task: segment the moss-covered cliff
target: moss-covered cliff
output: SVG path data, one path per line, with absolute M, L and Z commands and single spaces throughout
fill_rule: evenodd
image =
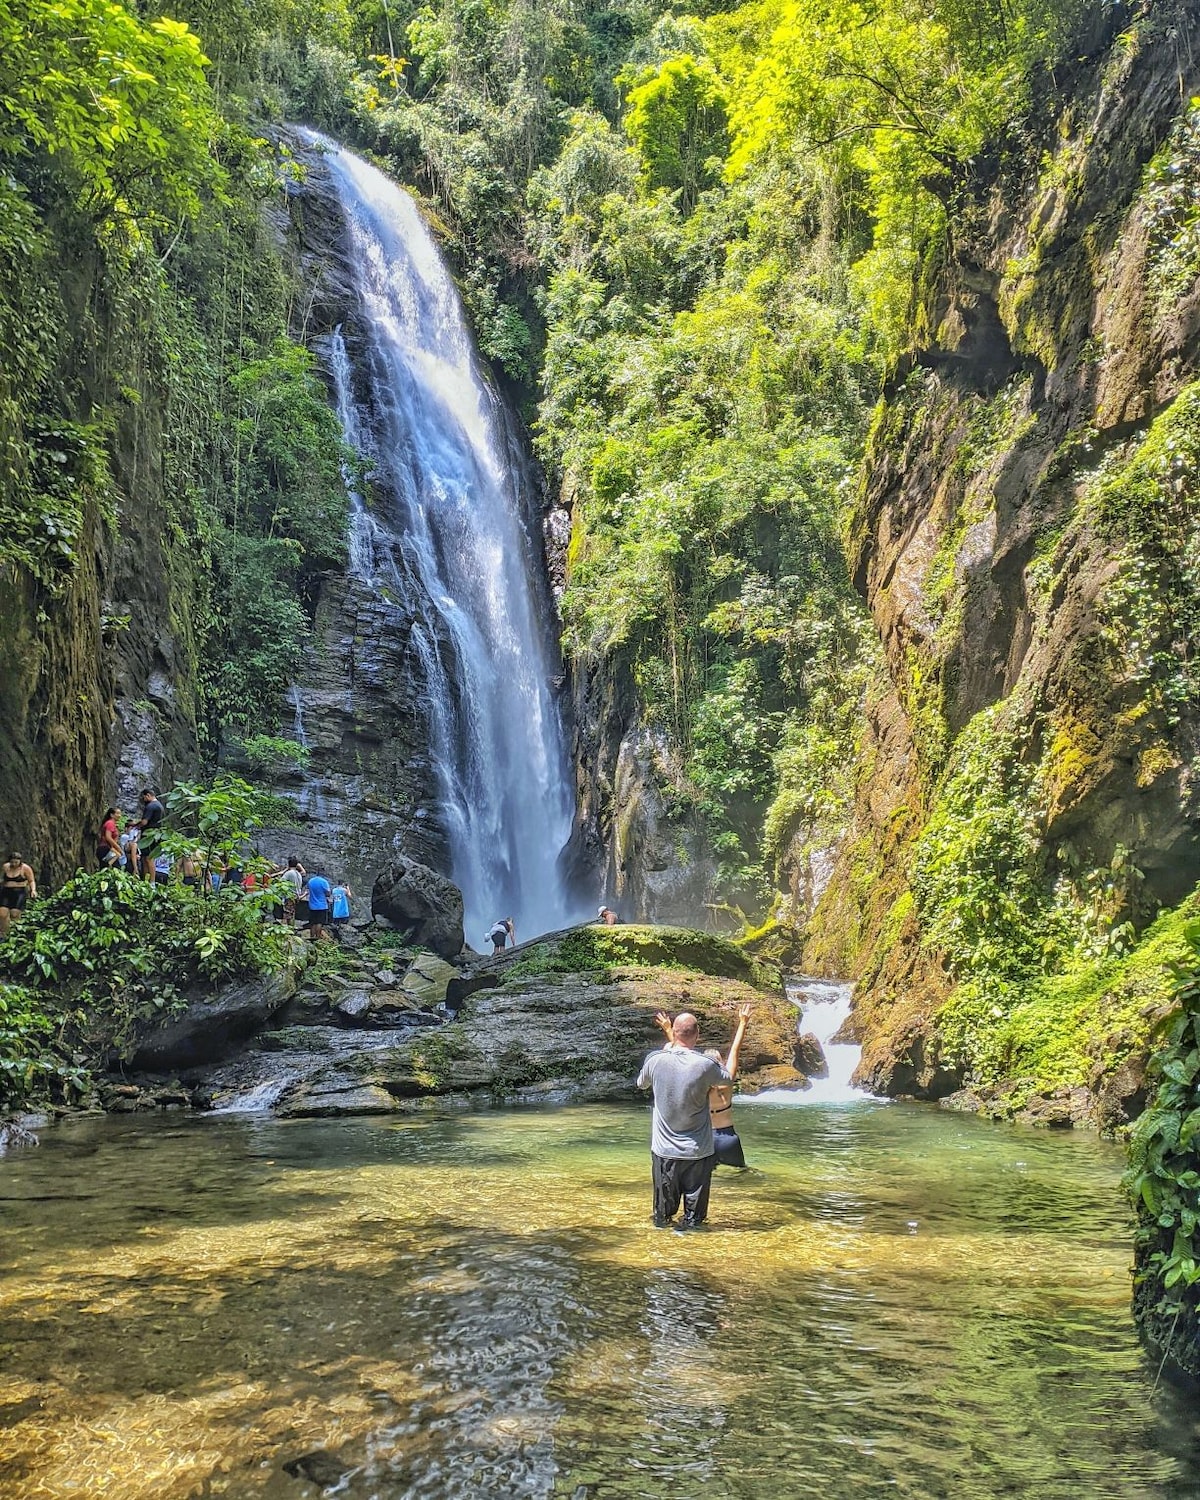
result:
M 968 1083 L 1005 1092 L 1018 1108 L 1034 1093 L 1060 1091 L 1065 1113 L 1119 1120 L 1139 1081 L 1121 1070 L 1140 1051 L 1166 995 L 1160 961 L 1177 950 L 1181 916 L 1142 936 L 1157 912 L 1183 902 L 1200 876 L 1194 772 L 1200 716 L 1194 655 L 1200 591 L 1195 491 L 1200 432 L 1200 259 L 1195 252 L 1198 65 L 1183 42 L 1200 9 L 1186 4 L 1175 14 L 1150 6 L 1043 101 L 1020 151 L 979 162 L 943 250 L 924 267 L 923 336 L 898 369 L 876 414 L 850 537 L 852 568 L 883 641 L 886 665 L 867 704 L 853 825 L 809 934 L 811 964 L 861 976 L 857 1023 L 865 1041 L 864 1073 L 877 1088 L 941 1097 Z

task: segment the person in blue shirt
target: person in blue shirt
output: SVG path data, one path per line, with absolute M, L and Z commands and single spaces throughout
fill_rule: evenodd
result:
M 334 937 L 341 941 L 341 931 L 349 924 L 352 893 L 346 881 L 339 881 L 333 888 L 331 896 L 331 918 Z
M 325 928 L 329 920 L 329 910 L 332 888 L 321 867 L 308 878 L 307 895 L 309 910 L 309 933 L 311 941 L 317 941 L 326 936 Z

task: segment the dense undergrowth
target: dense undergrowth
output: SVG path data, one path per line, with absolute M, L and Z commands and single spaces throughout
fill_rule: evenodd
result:
M 1138 1219 L 1135 1243 L 1135 1302 L 1142 1322 L 1164 1354 L 1195 1378 L 1200 1378 L 1200 1155 L 1197 1140 L 1200 1130 L 1200 922 L 1193 918 L 1183 930 L 1185 950 L 1173 965 L 1175 1006 L 1160 1029 L 1160 1045 L 1153 1067 L 1154 1091 L 1146 1110 L 1134 1127 L 1125 1185 Z
M 0 1111 L 46 1097 L 71 1102 L 85 1095 L 94 1072 L 131 1055 L 138 1041 L 153 1027 L 185 1007 L 190 994 L 223 981 L 248 978 L 283 968 L 290 954 L 289 938 L 284 926 L 264 921 L 264 899 L 236 893 L 215 896 L 177 885 L 161 886 L 116 870 L 76 876 L 53 895 L 37 901 L 0 947 Z

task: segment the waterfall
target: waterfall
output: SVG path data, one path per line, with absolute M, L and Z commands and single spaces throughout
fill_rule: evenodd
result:
M 771 1089 L 738 1102 L 793 1105 L 840 1104 L 877 1098 L 851 1084 L 851 1079 L 861 1057 L 861 1048 L 857 1045 L 832 1041 L 849 1016 L 854 984 L 806 978 L 791 978 L 786 983 L 787 997 L 800 1007 L 798 1033 L 812 1033 L 821 1044 L 829 1071 L 825 1079 L 814 1079 L 804 1091 Z
M 321 150 L 347 223 L 356 306 L 353 363 L 340 331 L 327 340 L 326 354 L 346 439 L 374 464 L 381 503 L 372 511 L 353 489 L 349 563 L 356 576 L 389 599 L 403 600 L 413 620 L 408 647 L 419 658 L 439 801 L 453 879 L 464 894 L 468 942 L 478 947 L 493 919 L 512 915 L 519 940 L 578 918 L 559 874 L 559 857 L 571 832 L 574 798 L 564 733 L 550 683 L 557 668 L 535 497 L 508 433 L 503 406 L 482 373 L 458 293 L 445 263 L 411 196 L 367 162 L 309 130 L 303 138 Z

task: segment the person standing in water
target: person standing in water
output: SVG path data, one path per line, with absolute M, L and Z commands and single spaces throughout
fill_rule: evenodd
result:
M 680 1230 L 697 1230 L 706 1221 L 712 1172 L 717 1162 L 709 1106 L 709 1092 L 715 1085 L 732 1082 L 725 1067 L 699 1051 L 700 1029 L 695 1015 L 683 1012 L 672 1022 L 672 1044 L 649 1054 L 643 1064 L 636 1086 L 654 1090 L 651 1142 L 654 1225 L 660 1228 L 670 1227 L 682 1200 L 684 1210 Z
M 24 861 L 20 851 L 14 851 L 9 858 L 0 868 L 0 941 L 7 937 L 11 925 L 17 921 L 29 902 L 37 898 L 36 880 L 32 868 Z
M 716 1164 L 741 1169 L 747 1168 L 742 1145 L 732 1119 L 733 1085 L 738 1070 L 741 1047 L 752 1008 L 747 1001 L 739 1007 L 737 1025 L 726 1061 L 716 1049 L 705 1050 L 704 1056 L 724 1065 L 730 1081 L 717 1084 L 710 1089 L 708 1102 L 713 1130 Z M 661 1010 L 654 1018 L 667 1036 L 666 1049 L 674 1046 L 671 1016 Z

